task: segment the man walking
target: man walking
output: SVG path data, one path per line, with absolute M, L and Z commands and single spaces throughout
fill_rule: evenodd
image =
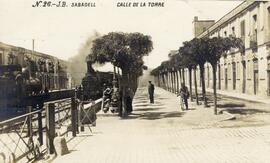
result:
M 151 81 L 149 81 L 148 90 L 150 101 L 150 103 L 154 103 L 154 88 L 155 90 L 153 83 L 152 85 Z

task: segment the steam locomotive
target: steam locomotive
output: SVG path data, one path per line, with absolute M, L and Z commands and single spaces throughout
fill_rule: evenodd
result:
M 87 67 L 87 71 L 84 78 L 82 80 L 82 96 L 83 100 L 87 100 L 92 99 L 90 100 L 95 100 L 102 97 L 103 93 L 103 89 L 104 90 L 106 86 L 112 86 L 113 77 L 113 73 L 111 72 L 99 72 L 94 70 L 92 66 L 93 63 L 89 55 L 86 59 Z

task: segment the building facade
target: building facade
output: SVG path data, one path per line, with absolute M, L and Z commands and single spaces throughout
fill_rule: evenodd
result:
M 199 29 L 201 33 L 194 31 L 195 37 L 201 38 L 208 37 L 228 37 L 233 36 L 239 38 L 241 38 L 245 46 L 245 53 L 241 54 L 238 49 L 231 49 L 227 56 L 228 57 L 222 57 L 219 62 L 217 74 L 217 88 L 221 90 L 265 97 L 270 97 L 270 1 L 245 1 L 238 6 L 215 23 L 206 29 Z M 212 81 L 213 77 L 210 64 L 206 63 L 205 66 L 205 79 L 206 87 L 212 88 Z M 196 17 L 197 25 L 201 23 Z M 199 71 L 197 71 L 197 76 L 199 76 Z M 199 78 L 197 83 L 200 83 Z
M 42 82 L 43 90 L 46 86 L 49 90 L 61 89 L 65 89 L 68 88 L 68 81 L 67 64 L 69 64 L 65 61 L 49 55 L 35 51 L 30 50 L 23 48 L 10 45 L 0 42 L 0 65 L 19 65 L 23 68 L 28 68 L 28 69 L 30 73 L 31 77 L 39 78 Z

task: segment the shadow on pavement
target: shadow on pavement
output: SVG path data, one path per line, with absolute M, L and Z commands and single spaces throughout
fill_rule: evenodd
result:
M 150 104 L 152 105 L 147 104 L 143 104 L 137 103 L 138 104 L 134 103 L 133 106 L 133 107 L 137 107 L 135 108 L 140 107 L 138 108 L 143 107 L 148 107 L 149 106 L 154 107 L 158 107 L 163 106 L 165 105 L 157 102 L 154 104 Z
M 155 97 L 155 100 L 166 100 L 170 98 L 159 97 Z
M 144 103 L 148 104 L 149 102 L 149 100 L 139 100 L 138 102 L 137 98 L 135 101 L 134 99 L 134 104 L 139 103 L 140 104 L 144 104 Z
M 194 107 L 190 108 L 187 109 L 189 110 L 196 110 L 196 108 Z
M 184 112 L 180 112 L 174 111 L 176 112 L 147 112 L 139 114 L 138 113 L 134 113 L 130 114 L 127 118 L 123 119 L 124 120 L 134 119 L 147 120 L 155 120 L 167 118 L 172 118 L 181 117 L 186 113 Z
M 136 107 L 135 109 L 134 107 L 134 111 L 153 111 L 158 110 L 166 108 L 164 107 L 153 107 L 149 108 L 148 106 L 148 108 L 142 107 L 144 108 L 140 108 Z
M 252 114 L 263 113 L 270 113 L 269 111 L 265 111 L 256 109 L 248 109 L 234 108 L 229 108 L 231 109 L 226 109 L 229 113 L 234 114 L 248 115 Z
M 245 104 L 233 103 L 227 103 L 223 104 L 217 104 L 217 107 L 221 108 L 232 107 L 245 107 Z

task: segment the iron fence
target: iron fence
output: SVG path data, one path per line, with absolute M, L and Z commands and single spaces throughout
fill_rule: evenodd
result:
M 44 105 L 44 108 L 33 108 L 30 106 L 27 107 L 28 113 L 11 119 L 0 122 L 0 155 L 2 159 L 8 162 L 16 162 L 22 160 L 24 162 L 28 162 L 39 158 L 43 153 L 47 152 L 48 142 L 52 140 L 56 136 L 59 131 L 63 126 L 71 121 L 71 103 L 72 99 L 69 98 L 48 103 Z M 47 133 L 52 133 L 52 131 L 56 134 L 50 135 Z M 73 104 L 73 108 L 76 109 L 76 105 Z M 62 133 L 63 134 L 69 132 L 67 130 Z M 52 109 L 54 115 L 50 114 Z M 47 142 L 45 146 L 43 142 Z M 48 125 L 53 124 L 53 127 Z

